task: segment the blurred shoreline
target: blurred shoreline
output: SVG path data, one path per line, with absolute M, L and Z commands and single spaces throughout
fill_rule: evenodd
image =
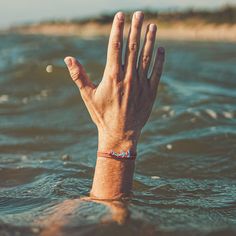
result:
M 207 24 L 209 25 L 200 24 L 193 26 L 188 26 L 180 22 L 172 25 L 168 27 L 159 24 L 153 20 L 152 22 L 157 23 L 158 27 L 158 39 L 179 40 L 204 41 L 219 41 L 236 42 L 236 24 L 232 25 L 223 24 L 219 25 Z M 110 32 L 111 25 L 102 25 L 98 23 L 88 23 L 81 25 L 70 23 L 71 24 L 66 23 L 54 24 L 44 23 L 46 24 L 31 25 L 8 30 L 3 33 L 14 33 L 34 35 L 62 36 L 79 36 L 85 38 L 90 38 L 102 36 L 108 36 Z M 127 36 L 129 25 L 127 25 L 125 29 L 125 33 Z M 145 25 L 149 24 L 146 21 L 144 24 Z
M 146 26 L 150 23 L 156 23 L 158 27 L 158 39 L 177 40 L 204 41 L 217 41 L 236 42 L 236 7 L 230 6 L 226 6 L 226 7 L 212 11 L 203 10 L 201 11 L 188 10 L 181 12 L 172 12 L 160 13 L 153 11 L 144 10 L 145 16 L 144 26 Z M 102 36 L 107 36 L 109 35 L 114 14 L 108 14 L 84 19 L 67 21 L 59 20 L 41 22 L 36 24 L 31 24 L 13 27 L 1 32 L 6 34 L 13 33 L 35 35 L 64 36 L 78 36 L 86 38 L 92 38 Z M 129 28 L 132 12 L 128 12 L 126 17 L 127 21 L 125 29 L 125 34 L 126 36 Z

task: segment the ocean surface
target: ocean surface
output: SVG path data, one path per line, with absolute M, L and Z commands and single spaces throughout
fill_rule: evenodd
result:
M 97 202 L 87 199 L 91 187 L 96 158 L 97 144 L 97 131 L 86 110 L 78 90 L 69 77 L 63 60 L 66 55 L 77 56 L 84 65 L 93 81 L 99 83 L 102 76 L 106 56 L 107 38 L 85 39 L 73 37 L 22 36 L 18 35 L 0 35 L 0 235 L 28 236 L 35 235 L 136 235 L 145 236 L 154 235 L 236 235 L 236 44 L 204 42 L 184 42 L 166 41 L 159 43 L 166 47 L 166 60 L 165 69 L 151 117 L 143 130 L 138 149 L 132 199 L 127 202 Z

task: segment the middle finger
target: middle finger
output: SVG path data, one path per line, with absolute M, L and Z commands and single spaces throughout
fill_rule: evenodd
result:
M 131 26 L 127 42 L 125 58 L 125 62 L 124 67 L 125 72 L 129 79 L 133 79 L 132 78 L 136 69 L 138 53 L 139 52 L 139 48 L 141 32 L 142 25 L 144 16 L 143 12 L 139 11 L 138 11 L 136 12 L 135 12 L 132 18 Z

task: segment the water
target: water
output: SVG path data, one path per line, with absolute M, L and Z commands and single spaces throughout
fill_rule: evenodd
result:
M 86 199 L 90 190 L 96 157 L 97 136 L 95 127 L 92 123 L 81 99 L 77 89 L 70 79 L 62 59 L 68 55 L 77 55 L 95 82 L 100 80 L 104 68 L 107 39 L 101 38 L 87 40 L 74 37 L 57 37 L 1 35 L 0 40 L 0 235 L 122 235 L 234 235 L 236 231 L 236 109 L 236 65 L 236 44 L 198 42 L 162 42 L 167 51 L 165 71 L 154 108 L 148 123 L 145 127 L 139 144 L 133 192 L 135 196 L 128 202 L 93 202 Z M 46 65 L 53 65 L 53 73 L 46 73 Z

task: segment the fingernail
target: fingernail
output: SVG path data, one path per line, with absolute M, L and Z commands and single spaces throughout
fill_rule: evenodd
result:
M 150 24 L 149 26 L 149 30 L 152 32 L 156 31 L 156 25 L 154 24 Z
M 165 50 L 164 49 L 163 47 L 159 47 L 158 49 L 159 53 L 162 53 L 163 54 Z
M 64 59 L 64 61 L 68 67 L 72 66 L 72 62 L 71 58 L 68 58 L 68 57 Z
M 137 19 L 142 20 L 144 16 L 143 12 L 141 11 L 137 11 L 136 13 L 135 11 L 135 15 Z
M 125 19 L 125 16 L 123 12 L 118 12 L 117 14 L 117 18 L 122 21 Z

